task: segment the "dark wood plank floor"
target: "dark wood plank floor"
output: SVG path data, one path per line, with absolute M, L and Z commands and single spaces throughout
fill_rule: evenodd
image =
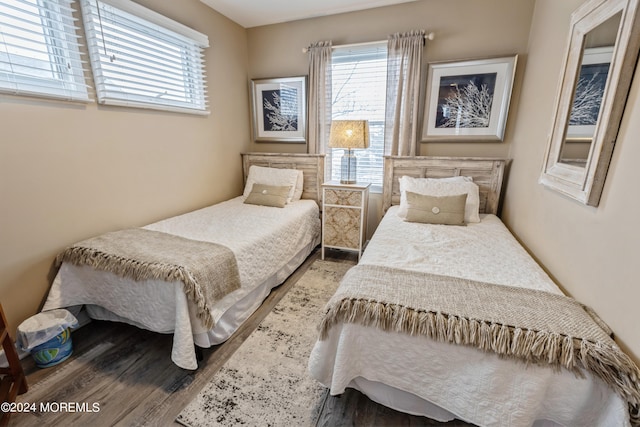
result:
M 154 333 L 119 323 L 95 321 L 73 333 L 74 353 L 71 358 L 57 366 L 45 369 L 36 368 L 30 356 L 22 361 L 30 388 L 29 392 L 19 397 L 18 402 L 35 404 L 55 402 L 51 408 L 58 409 L 59 405 L 67 402 L 85 404 L 92 409 L 94 403 L 99 404 L 99 412 L 50 411 L 42 413 L 16 413 L 11 416 L 10 426 L 176 426 L 174 419 L 199 392 L 308 268 L 319 255 L 317 250 L 305 262 L 285 283 L 273 291 L 258 311 L 224 344 L 204 351 L 204 359 L 196 371 L 183 370 L 172 363 L 169 356 L 172 344 L 172 336 Z M 433 426 L 442 424 L 425 418 L 403 414 L 374 403 L 357 391 L 350 390 L 339 397 L 328 396 L 318 424 L 322 426 Z M 327 251 L 327 258 L 339 262 L 355 262 L 353 255 L 342 252 Z M 447 426 L 469 426 L 464 422 L 452 421 Z

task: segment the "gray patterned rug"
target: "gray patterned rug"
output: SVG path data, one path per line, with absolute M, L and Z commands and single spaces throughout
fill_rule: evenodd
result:
M 267 316 L 201 392 L 176 418 L 177 423 L 190 427 L 253 425 L 270 426 L 303 426 L 314 425 L 325 397 L 325 389 L 308 375 L 307 368 L 309 355 L 318 335 L 317 326 L 321 319 L 323 307 L 335 291 L 340 280 L 352 264 L 325 261 L 317 259 L 307 271 Z

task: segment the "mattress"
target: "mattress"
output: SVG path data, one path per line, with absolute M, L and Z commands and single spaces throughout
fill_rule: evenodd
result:
M 121 321 L 159 333 L 172 333 L 174 338 L 171 358 L 175 364 L 186 369 L 197 369 L 194 345 L 209 347 L 223 342 L 257 309 L 272 288 L 283 282 L 304 260 L 318 243 L 320 232 L 319 210 L 315 201 L 301 200 L 288 204 L 285 209 L 245 204 L 241 196 L 224 202 L 148 225 L 143 228 L 176 235 L 186 238 L 222 244 L 233 251 L 238 265 L 241 287 L 216 303 L 211 310 L 216 326 L 208 331 L 198 319 L 193 304 L 188 301 L 180 282 L 169 282 L 158 280 L 132 281 L 109 272 L 97 271 L 89 267 L 63 263 L 53 282 L 43 310 L 66 307 L 85 305 L 90 316 L 95 319 Z
M 442 421 L 458 418 L 481 426 L 581 425 L 629 425 L 627 404 L 601 380 L 588 373 L 582 379 L 565 370 L 559 371 L 543 366 L 529 365 L 468 347 L 433 341 L 424 337 L 384 331 L 350 323 L 337 325 L 329 331 L 328 339 L 316 343 L 310 357 L 309 368 L 313 377 L 330 389 L 331 395 L 340 395 L 348 387 L 358 389 L 375 401 L 397 410 Z M 391 207 L 384 217 L 364 253 L 360 264 L 379 265 L 512 286 L 519 286 L 557 293 L 562 292 L 513 237 L 497 216 L 483 214 L 481 222 L 458 227 L 409 223 L 396 216 L 397 207 Z

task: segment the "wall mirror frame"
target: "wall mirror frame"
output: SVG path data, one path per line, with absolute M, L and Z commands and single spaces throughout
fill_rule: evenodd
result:
M 540 178 L 540 183 L 569 197 L 591 206 L 598 206 L 608 169 L 638 57 L 640 46 L 639 0 L 588 0 L 571 14 L 568 48 L 565 57 L 564 69 L 560 82 L 554 119 Z M 584 157 L 573 161 L 563 153 L 571 141 L 569 129 L 571 115 L 584 56 L 591 48 L 587 42 L 589 38 L 603 26 L 618 23 L 617 32 L 614 26 L 611 38 L 613 43 L 608 74 L 601 90 L 601 99 L 591 137 L 582 138 L 582 143 L 587 143 Z

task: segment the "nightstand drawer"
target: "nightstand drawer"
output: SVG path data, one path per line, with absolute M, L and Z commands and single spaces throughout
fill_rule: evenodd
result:
M 361 247 L 361 211 L 357 209 L 326 206 L 324 214 L 324 245 L 357 250 Z
M 353 206 L 362 206 L 362 191 L 343 190 L 326 188 L 324 194 L 325 199 L 323 203 L 330 205 Z

